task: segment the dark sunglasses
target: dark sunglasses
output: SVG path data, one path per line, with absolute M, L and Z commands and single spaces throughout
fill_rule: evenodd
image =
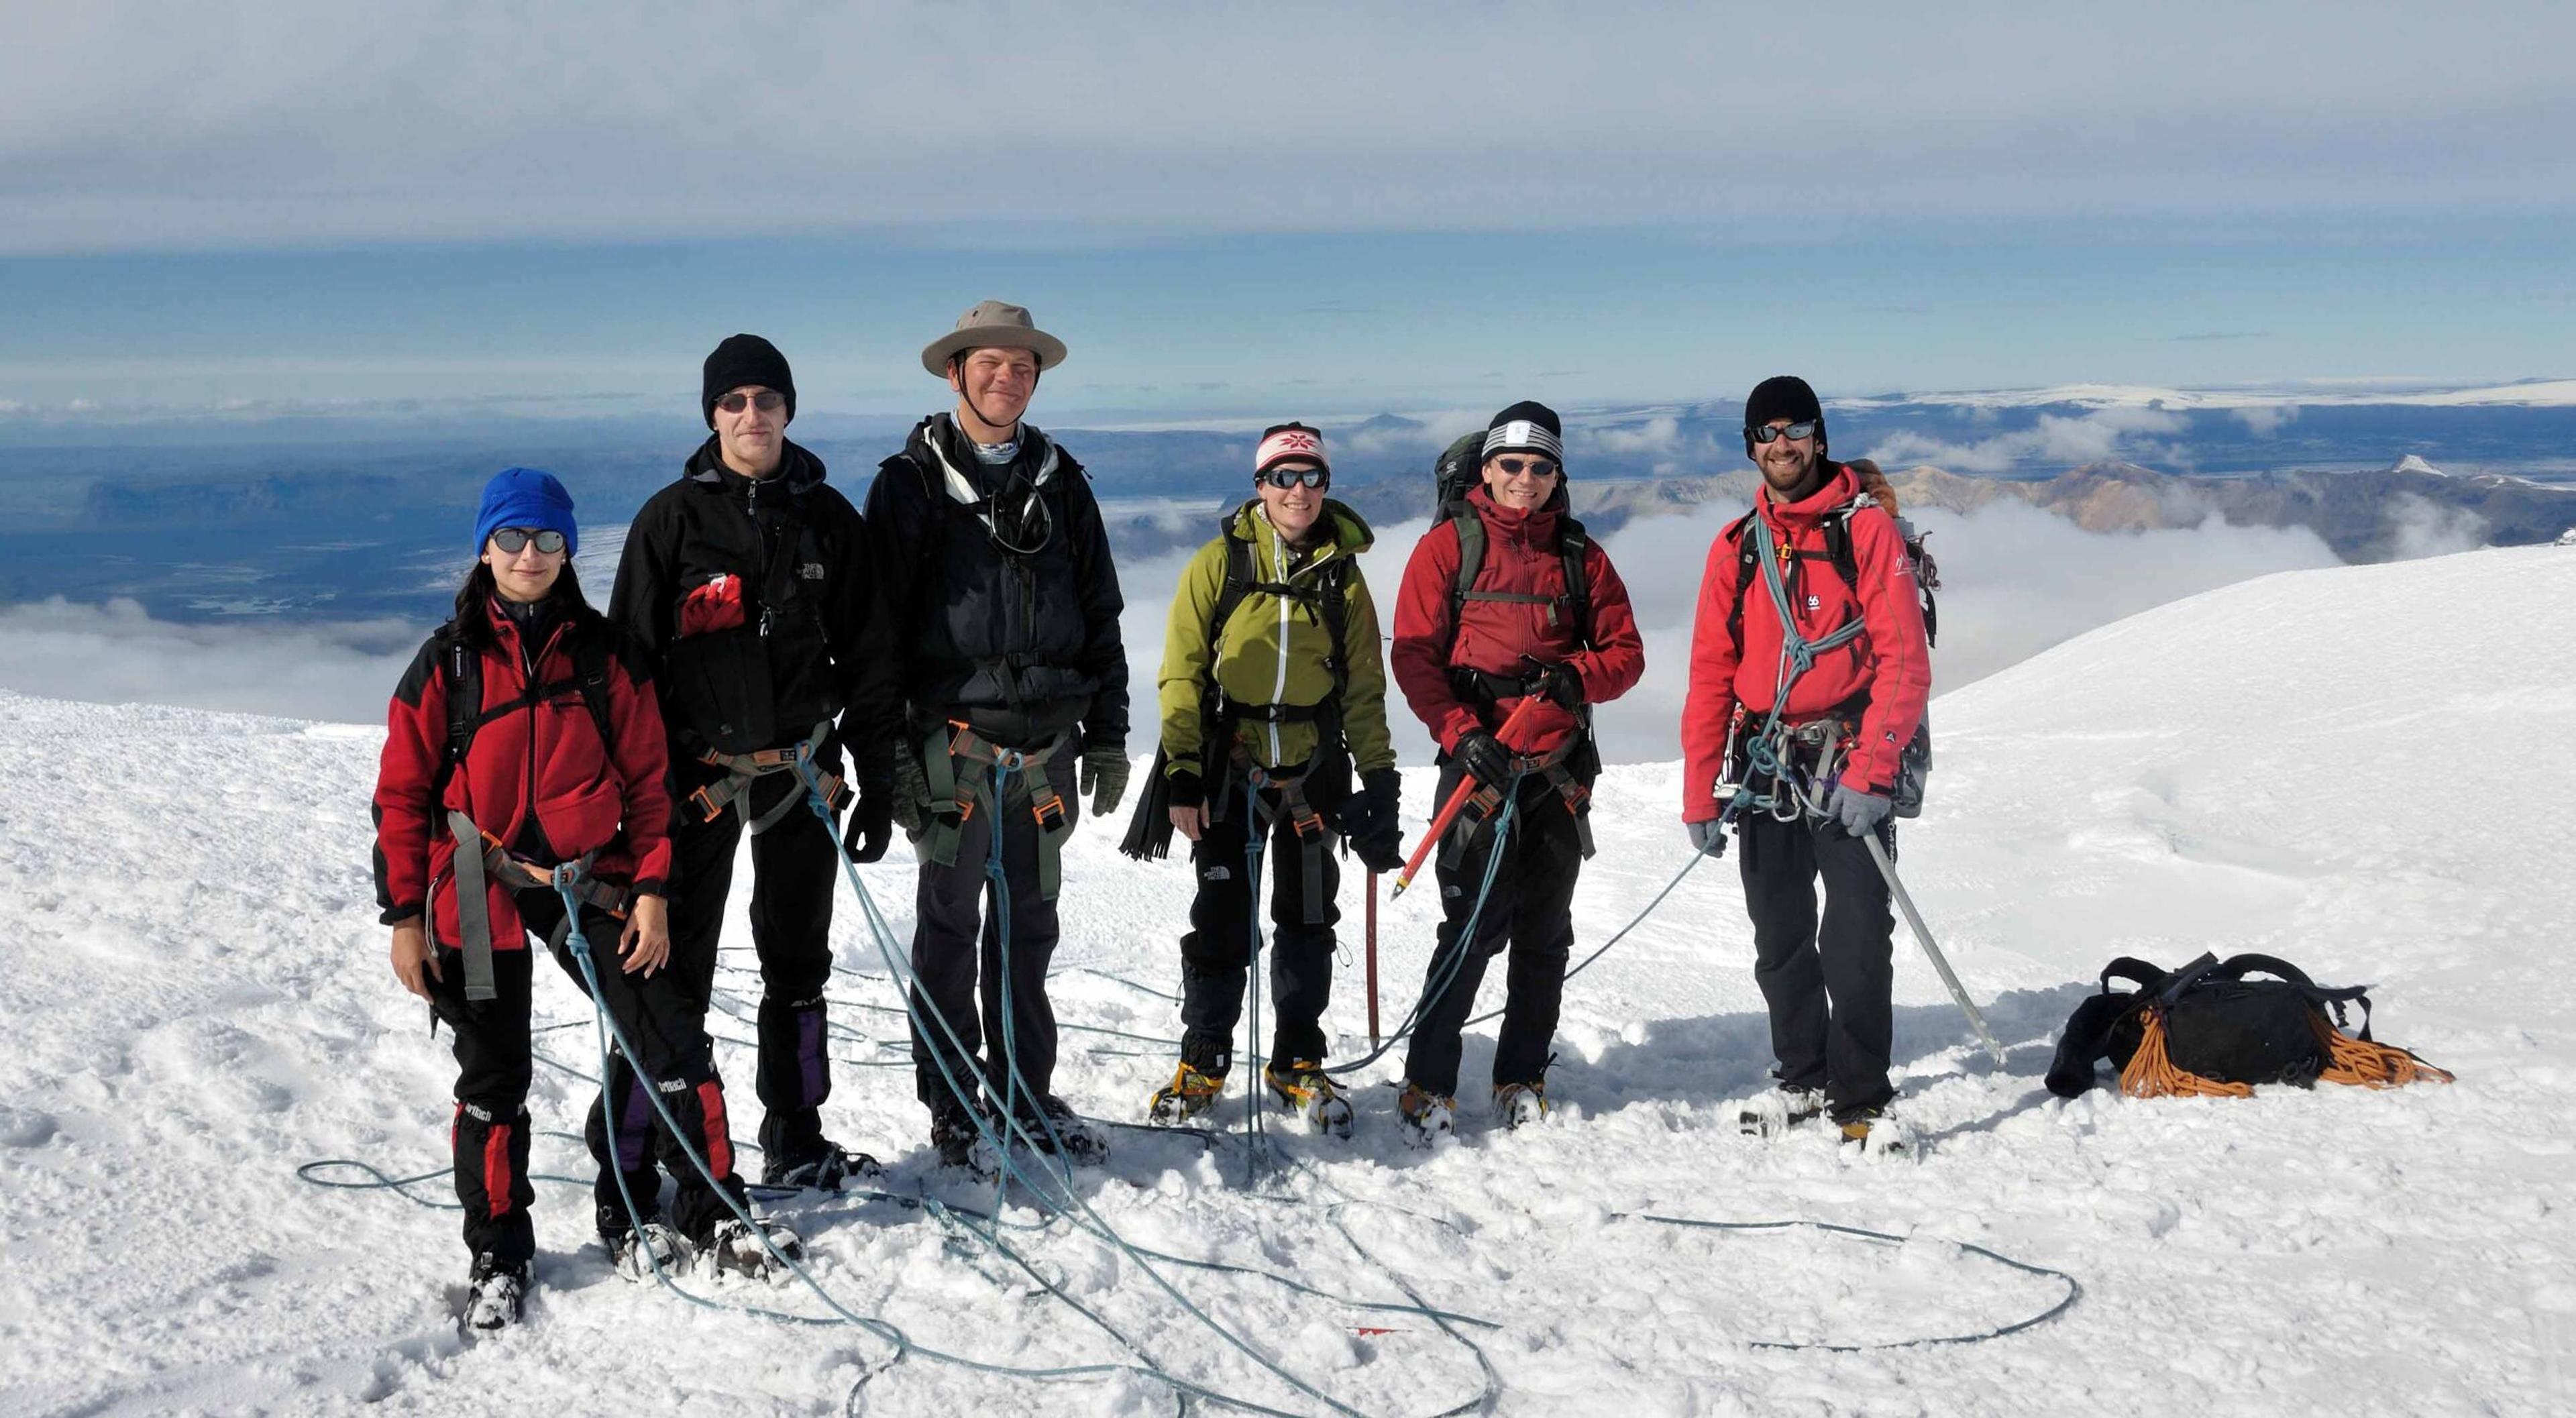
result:
M 763 389 L 755 394 L 748 394 L 739 390 L 727 393 L 717 401 L 716 407 L 726 413 L 737 414 L 743 411 L 747 403 L 765 413 L 778 411 L 784 405 L 784 396 L 776 391 Z
M 1818 421 L 1810 420 L 1790 423 L 1776 427 L 1767 426 L 1761 427 L 1747 426 L 1745 430 L 1747 436 L 1757 445 L 1767 444 L 1781 437 L 1802 440 L 1812 437 L 1818 429 Z
M 1330 475 L 1325 468 L 1309 467 L 1274 467 L 1257 475 L 1257 480 L 1273 488 L 1284 490 L 1299 486 L 1320 490 L 1329 487 Z
M 1497 467 L 1507 476 L 1520 476 L 1525 470 L 1535 477 L 1547 477 L 1557 475 L 1562 470 L 1556 462 L 1541 458 L 1523 458 L 1506 456 L 1494 459 Z
M 538 551 L 545 554 L 558 554 L 564 551 L 566 543 L 563 533 L 553 530 L 506 527 L 495 530 L 489 539 L 496 549 L 506 555 L 518 555 L 533 541 Z

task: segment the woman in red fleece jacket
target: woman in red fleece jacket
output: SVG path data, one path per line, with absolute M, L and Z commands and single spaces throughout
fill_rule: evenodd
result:
M 579 981 L 561 899 L 545 875 L 562 862 L 587 866 L 579 928 L 597 952 L 600 1000 L 644 1059 L 646 1081 L 621 1056 L 589 1118 L 588 1141 L 602 1171 L 594 1194 L 601 1238 L 621 1270 L 649 1277 L 646 1253 L 675 1264 L 687 1243 L 723 1267 L 766 1270 L 768 1252 L 732 1212 L 746 1197 L 733 1169 L 724 1098 L 704 1026 L 705 998 L 689 998 L 671 971 L 664 893 L 670 863 L 667 743 L 653 687 L 621 633 L 584 600 L 570 564 L 577 538 L 570 497 L 550 474 L 510 468 L 487 485 L 474 534 L 479 557 L 457 598 L 455 617 L 424 643 L 392 697 L 375 798 L 375 872 L 394 974 L 451 1029 L 459 1072 L 451 1145 L 465 1241 L 474 1257 L 465 1325 L 493 1330 L 519 1319 L 534 1251 L 528 1171 L 532 972 L 529 932 L 545 935 L 559 963 Z M 701 1174 L 658 1120 L 646 1087 L 655 1087 L 714 1178 Z M 671 1226 L 656 1219 L 655 1151 L 680 1186 Z M 619 1171 L 646 1217 L 640 1236 L 618 1191 Z M 467 725 L 462 756 L 452 762 L 451 724 Z M 616 1172 L 602 1102 L 614 1099 Z M 452 696 L 475 693 L 472 711 L 452 717 Z

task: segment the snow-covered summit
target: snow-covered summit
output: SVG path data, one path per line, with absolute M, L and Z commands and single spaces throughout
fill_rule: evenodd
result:
M 1396 1144 L 1384 1088 L 1363 1087 L 1354 1142 L 1282 1141 L 1305 1166 L 1246 1199 L 1236 1144 L 1125 1132 L 1087 1197 L 1134 1244 L 1286 1274 L 1333 1297 L 1426 1302 L 1499 1325 L 1459 1332 L 1239 1275 L 1161 1267 L 1214 1318 L 1357 1412 L 1428 1415 L 1494 1390 L 1499 1412 L 2345 1412 L 2355 1391 L 2385 1411 L 2557 1411 L 2570 1403 L 2576 1173 L 2560 1117 L 2576 1066 L 2576 990 L 2561 949 L 2576 908 L 2565 808 L 2576 789 L 2576 560 L 2533 547 L 2269 577 L 2112 624 L 1938 701 L 1931 808 L 1901 836 L 1906 880 L 2012 1054 L 1992 1071 L 1911 943 L 1899 935 L 1897 1057 L 1932 1151 L 1915 1167 L 1858 1163 L 1815 1136 L 1764 1146 L 1736 1137 L 1730 1101 L 1760 1086 L 1767 1045 L 1731 863 L 1696 872 L 1647 923 L 1568 987 L 1551 1123 L 1506 1137 L 1467 1099 L 1464 1143 L 1419 1160 Z M 503 1401 L 560 1415 L 648 1411 L 1164 1411 L 1172 1393 L 1135 1375 L 1052 1384 L 974 1376 L 852 1331 L 705 1313 L 613 1278 L 586 1237 L 585 1191 L 541 1182 L 539 1289 L 523 1332 L 461 1350 L 449 1317 L 464 1265 L 451 1212 L 298 1181 L 298 1163 L 357 1157 L 445 1200 L 446 1047 L 391 978 L 366 876 L 374 732 L 168 709 L 0 699 L 0 1017 L 0 1165 L 12 1262 L 0 1271 L 0 1410 L 488 1412 Z M 2330 982 L 2374 985 L 2378 1033 L 2459 1072 L 2458 1085 L 2393 1092 L 2266 1090 L 2252 1102 L 2051 1100 L 2039 1086 L 2055 1028 L 2114 954 L 2178 963 L 2205 950 L 2278 953 Z M 1009 1234 L 1133 1348 L 913 1208 L 809 1199 L 788 1205 L 836 1296 L 934 1348 L 1020 1366 L 1151 1361 L 1227 1393 L 1297 1413 L 1322 1410 L 1235 1355 L 1101 1241 L 1064 1228 Z M 1071 1032 L 1059 1082 L 1086 1113 L 1132 1119 L 1169 1066 L 1174 981 L 1187 868 L 1128 863 L 1094 824 L 1070 848 L 1056 1003 Z M 893 999 L 853 909 L 842 912 L 837 1131 L 893 1162 L 887 1189 L 981 1202 L 930 1177 Z M 1577 918 L 1584 952 L 1632 917 L 1684 862 L 1675 767 L 1606 773 Z M 1992 1344 L 1837 1353 L 1755 1347 L 1765 1341 L 1874 1345 L 1985 1329 L 2045 1310 L 2060 1290 L 1951 1245 L 1961 1241 L 2069 1272 L 2086 1293 L 2062 1319 Z M 1411 897 L 1383 910 L 1386 1018 L 1400 1018 L 1428 957 L 1433 910 Z M 540 1069 L 537 1172 L 581 1177 L 580 1080 Z M 1807 1217 L 1913 1237 L 1890 1248 L 1814 1232 L 1682 1232 L 1639 1215 L 1725 1220 Z M 725 970 L 714 1024 L 747 1114 L 752 974 Z M 1356 927 L 1330 1019 L 1344 1059 L 1365 1051 Z M 865 875 L 900 934 L 910 929 L 902 852 Z M 577 991 L 545 972 L 540 1022 L 584 1021 Z M 587 1070 L 585 1029 L 539 1035 L 550 1059 Z M 717 1291 L 716 1298 L 819 1314 L 804 1293 Z M 1477 1080 L 1491 1044 L 1471 1034 L 1466 1077 Z
M 2402 457 L 2392 468 L 2392 472 L 2421 474 L 2433 476 L 2449 476 L 2443 470 L 2430 464 L 2419 455 L 2410 453 Z

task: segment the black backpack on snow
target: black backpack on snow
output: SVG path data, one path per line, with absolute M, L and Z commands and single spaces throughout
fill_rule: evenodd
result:
M 2100 975 L 2101 992 L 2081 1004 L 2068 1021 L 2045 1081 L 2051 1093 L 2072 1099 L 2094 1087 L 2096 1062 L 2107 1056 L 2121 1072 L 2122 1091 L 2132 1096 L 2246 1096 L 2256 1084 L 2287 1084 L 2311 1088 L 2318 1080 L 2380 1086 L 2451 1076 L 2404 1050 L 2372 1041 L 2368 987 L 2321 988 L 2300 968 L 2269 955 L 2241 954 L 2222 961 L 2211 952 L 2173 972 L 2127 956 L 2113 961 Z M 2343 1034 L 2347 1004 L 2358 1003 L 2363 1018 L 2357 1036 Z M 2136 989 L 2115 992 L 2115 979 Z

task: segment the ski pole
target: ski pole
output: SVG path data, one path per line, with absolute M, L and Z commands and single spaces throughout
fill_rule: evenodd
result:
M 1861 835 L 1872 858 L 1901 908 L 1915 937 L 1974 1031 L 1999 1067 L 2005 1063 L 2005 1051 L 1995 1038 L 1982 1014 L 1967 993 L 1939 948 L 1898 876 L 1877 832 L 1873 830 Z
M 1377 936 L 1378 914 L 1377 891 L 1378 873 L 1373 870 L 1367 874 L 1364 936 L 1367 994 L 1367 1015 L 1372 1051 L 1379 1047 L 1379 1004 Z
M 1459 783 L 1430 826 L 1395 881 L 1389 899 L 1400 897 L 1409 886 L 1433 848 L 1449 828 L 1477 787 L 1477 781 L 1472 774 L 1462 774 Z M 1540 701 L 1536 696 L 1524 697 L 1495 735 L 1509 747 L 1509 740 Z

